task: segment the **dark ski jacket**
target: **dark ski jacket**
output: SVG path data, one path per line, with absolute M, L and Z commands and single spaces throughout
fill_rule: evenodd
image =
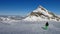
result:
M 46 22 L 45 26 L 49 26 L 49 24 L 50 23 Z

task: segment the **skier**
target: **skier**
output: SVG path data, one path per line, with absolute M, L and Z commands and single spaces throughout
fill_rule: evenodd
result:
M 47 23 L 46 21 L 45 28 L 46 29 L 47 29 L 49 25 L 48 21 Z

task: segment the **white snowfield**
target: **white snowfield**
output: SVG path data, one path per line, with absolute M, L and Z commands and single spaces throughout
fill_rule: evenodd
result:
M 0 34 L 60 34 L 60 22 L 50 21 L 48 21 L 49 25 L 48 29 L 46 30 L 42 29 L 43 26 L 44 28 L 44 26 L 47 21 L 39 21 L 41 22 L 35 21 L 33 22 L 29 21 L 25 21 L 21 20 L 23 21 L 9 23 L 0 22 Z

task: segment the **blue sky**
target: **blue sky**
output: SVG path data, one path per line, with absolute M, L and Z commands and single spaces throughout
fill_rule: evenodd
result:
M 60 0 L 0 0 L 0 15 L 23 15 L 21 16 L 25 15 L 29 14 L 28 13 L 33 11 L 34 10 L 40 5 L 41 5 L 50 11 L 56 14 L 60 15 Z

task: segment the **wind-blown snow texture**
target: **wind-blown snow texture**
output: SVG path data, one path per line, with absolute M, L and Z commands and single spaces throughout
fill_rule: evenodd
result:
M 46 22 L 47 21 L 42 22 L 44 21 L 40 22 L 42 21 L 38 22 L 33 22 L 29 21 L 31 22 L 27 21 L 20 21 L 16 22 L 8 23 L 0 22 L 0 34 L 60 34 L 60 22 L 57 22 L 49 21 L 49 28 L 46 30 L 44 30 L 40 27 L 44 27 L 44 26 Z

